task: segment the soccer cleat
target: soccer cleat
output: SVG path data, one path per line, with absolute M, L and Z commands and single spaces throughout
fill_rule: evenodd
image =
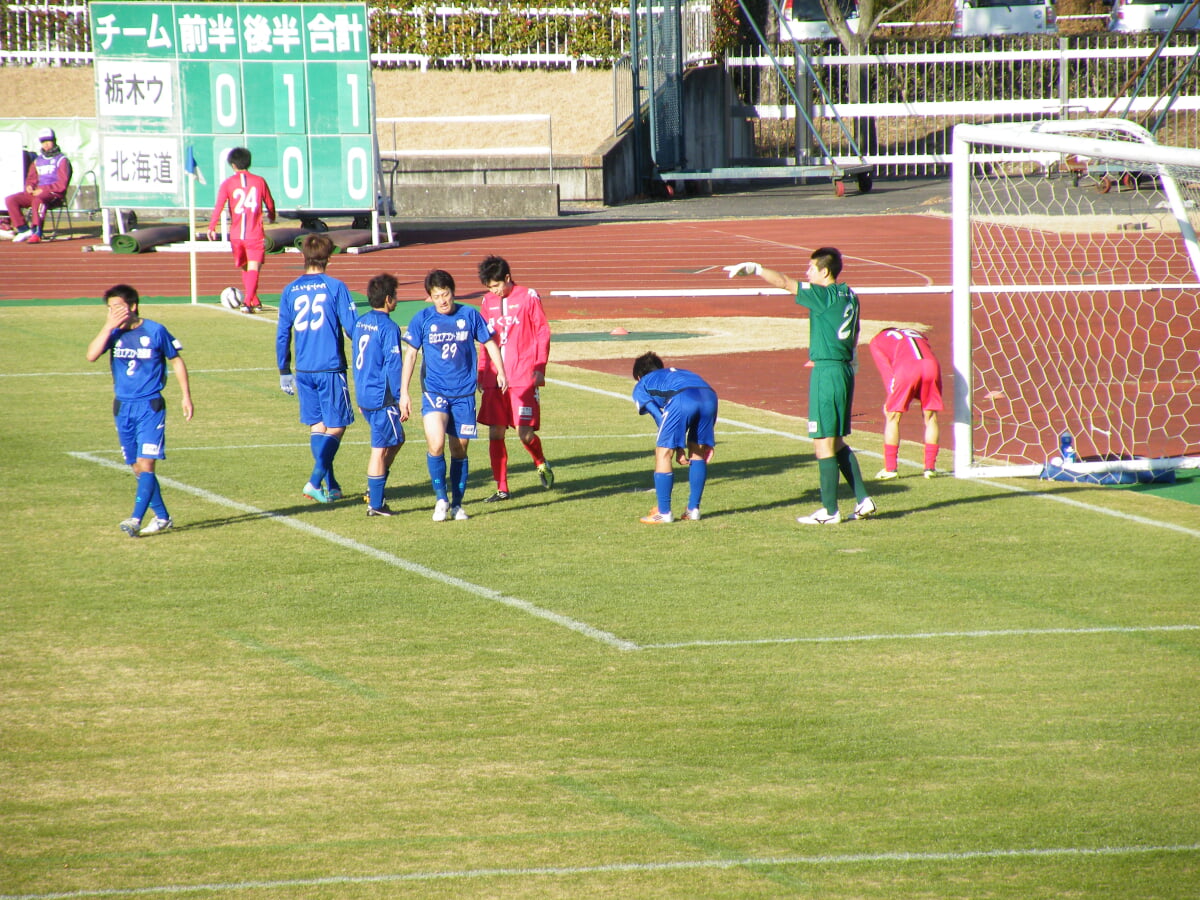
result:
M 701 513 L 699 508 L 695 508 L 693 509 L 688 509 L 685 514 L 684 519 L 691 521 L 699 521 L 701 518 Z
M 876 514 L 878 508 L 872 499 L 869 497 L 856 504 L 854 511 L 847 517 L 847 520 L 859 520 L 868 518 Z
M 26 230 L 17 232 L 13 237 L 14 242 L 22 242 L 31 240 L 36 235 L 32 230 L 26 229 Z
M 922 476 L 926 479 L 931 479 L 939 477 L 940 473 L 934 469 L 925 469 Z
M 140 536 L 152 535 L 173 528 L 173 519 L 169 516 L 166 518 L 156 518 L 140 530 Z
M 449 509 L 449 504 L 448 500 L 442 499 L 438 499 L 436 503 L 432 516 L 433 522 L 441 522 L 446 521 Z
M 119 527 L 125 534 L 131 538 L 135 538 L 139 537 L 141 524 L 140 520 L 130 517 L 120 523 Z
M 467 521 L 470 517 L 461 506 L 455 506 L 450 509 L 449 514 L 455 521 Z
M 797 522 L 801 524 L 812 525 L 835 525 L 841 522 L 840 512 L 835 511 L 831 516 L 825 508 L 821 508 L 807 516 L 797 517 Z
M 491 503 L 503 501 L 511 499 L 511 493 L 508 491 L 497 490 L 494 494 L 485 499 L 483 502 L 487 503 Z
M 318 503 L 328 503 L 329 499 L 328 495 L 323 489 L 314 486 L 310 483 L 306 483 L 303 489 L 302 493 Z
M 33 244 L 40 243 L 42 239 L 41 235 L 31 232 L 29 237 L 26 239 L 26 243 Z
M 256 308 L 251 306 L 243 305 L 240 310 L 245 314 L 253 314 L 256 312 Z
M 536 467 L 539 478 L 543 488 L 548 489 L 552 488 L 555 480 L 553 472 L 547 460 Z
M 367 511 L 367 517 L 390 517 L 396 515 L 386 504 L 377 508 L 369 507 Z
M 644 524 L 671 524 L 674 520 L 672 512 L 660 513 L 656 506 L 645 516 L 640 518 L 640 522 Z
M 875 480 L 889 480 L 898 478 L 898 471 L 894 470 L 882 469 L 875 476 Z
M 326 496 L 330 502 L 343 499 L 343 493 L 340 487 L 326 489 Z

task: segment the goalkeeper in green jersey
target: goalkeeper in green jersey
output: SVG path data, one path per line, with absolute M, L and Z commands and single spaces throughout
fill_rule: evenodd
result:
M 836 280 L 842 271 L 842 255 L 836 248 L 824 247 L 812 252 L 805 283 L 754 262 L 746 262 L 724 267 L 730 276 L 757 275 L 773 286 L 794 293 L 797 303 L 809 310 L 810 324 L 809 352 L 813 366 L 810 384 L 808 433 L 813 442 L 818 464 L 822 508 L 797 520 L 800 524 L 830 525 L 842 522 L 837 501 L 839 470 L 853 488 L 857 504 L 847 519 L 861 519 L 876 514 L 876 505 L 868 495 L 857 458 L 844 439 L 850 432 L 860 314 L 859 300 L 853 290 Z

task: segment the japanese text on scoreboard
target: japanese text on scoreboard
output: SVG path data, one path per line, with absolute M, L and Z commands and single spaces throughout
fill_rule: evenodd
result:
M 196 205 L 212 205 L 218 183 L 231 172 L 225 159 L 232 148 L 246 145 L 253 154 L 252 170 L 268 180 L 280 209 L 371 209 L 375 201 L 375 172 L 366 4 L 95 2 L 91 8 L 102 165 L 101 182 L 105 203 L 113 206 L 179 208 L 186 204 L 185 154 L 189 145 L 207 184 L 197 186 Z

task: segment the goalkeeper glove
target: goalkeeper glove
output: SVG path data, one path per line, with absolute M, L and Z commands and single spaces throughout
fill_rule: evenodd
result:
M 280 388 L 283 393 L 290 395 L 295 395 L 295 379 L 293 374 L 284 374 L 280 376 Z
M 745 275 L 761 275 L 763 267 L 759 263 L 753 262 L 745 262 L 723 267 L 727 272 L 729 278 Z

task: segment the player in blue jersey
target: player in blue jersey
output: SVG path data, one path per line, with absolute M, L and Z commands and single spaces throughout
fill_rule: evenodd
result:
M 107 307 L 106 323 L 88 345 L 86 356 L 91 363 L 109 352 L 114 388 L 114 419 L 125 462 L 131 466 L 136 479 L 136 495 L 131 516 L 119 524 L 121 530 L 131 538 L 157 533 L 173 527 L 173 521 L 163 500 L 155 470 L 156 460 L 165 458 L 165 433 L 166 407 L 162 392 L 166 382 L 168 361 L 180 386 L 184 419 L 191 421 L 194 411 L 186 365 L 180 355 L 181 345 L 161 324 L 139 317 L 139 293 L 129 285 L 119 284 L 107 290 L 103 299 Z M 149 507 L 153 509 L 156 518 L 142 529 L 141 522 Z
M 412 319 L 403 337 L 405 343 L 400 402 L 402 419 L 406 421 L 411 416 L 412 402 L 409 387 L 419 351 L 422 357 L 422 415 L 427 444 L 427 465 L 436 499 L 433 520 L 439 522 L 451 517 L 459 521 L 469 518 L 462 505 L 469 473 L 467 453 L 469 440 L 476 435 L 477 341 L 482 345 L 495 367 L 500 391 L 507 389 L 507 377 L 498 342 L 492 329 L 477 308 L 455 303 L 455 281 L 447 271 L 436 269 L 428 272 L 424 283 L 426 292 L 433 305 L 422 308 Z M 448 438 L 450 448 L 449 495 L 447 489 L 447 466 L 444 453 Z
M 847 519 L 861 519 L 874 515 L 877 511 L 875 502 L 869 497 L 856 455 L 843 439 L 850 434 L 858 339 L 860 328 L 860 307 L 857 295 L 845 284 L 837 281 L 842 269 L 842 255 L 835 247 L 823 247 L 811 252 L 806 284 L 752 261 L 724 267 L 731 277 L 750 274 L 757 275 L 773 286 L 793 293 L 796 303 L 809 309 L 809 354 L 813 365 L 810 382 L 808 431 L 818 463 L 820 497 L 824 507 L 796 520 L 802 524 L 831 525 L 842 522 L 837 502 L 839 470 L 853 489 L 856 499 L 855 510 Z
M 391 465 L 405 438 L 399 403 L 402 368 L 401 330 L 389 315 L 396 307 L 398 281 L 393 275 L 382 273 L 370 279 L 367 292 L 370 309 L 355 321 L 352 343 L 355 389 L 358 406 L 371 431 L 371 449 L 367 473 L 368 497 L 368 516 L 391 516 L 394 512 L 384 503 L 384 490 Z
M 349 336 L 358 316 L 347 285 L 325 273 L 334 246 L 325 234 L 309 234 L 304 241 L 305 273 L 285 287 L 281 295 L 276 340 L 276 349 L 281 391 L 299 396 L 299 420 L 310 428 L 310 447 L 314 463 L 310 478 L 302 490 L 305 495 L 321 503 L 342 499 L 342 490 L 334 475 L 333 462 L 346 427 L 354 421 L 347 375 L 347 362 L 343 334 Z M 295 376 L 292 372 L 291 346 L 294 337 L 295 350 Z
M 715 424 L 718 413 L 718 398 L 711 386 L 697 374 L 680 368 L 666 368 L 656 353 L 648 352 L 638 358 L 633 365 L 634 388 L 633 398 L 639 414 L 650 414 L 659 428 L 656 440 L 654 481 L 657 500 L 657 507 L 639 521 L 646 524 L 665 524 L 673 522 L 671 497 L 674 483 L 673 458 L 689 468 L 689 498 L 684 519 L 694 521 L 700 519 L 700 505 L 707 478 L 707 469 L 715 447 Z

